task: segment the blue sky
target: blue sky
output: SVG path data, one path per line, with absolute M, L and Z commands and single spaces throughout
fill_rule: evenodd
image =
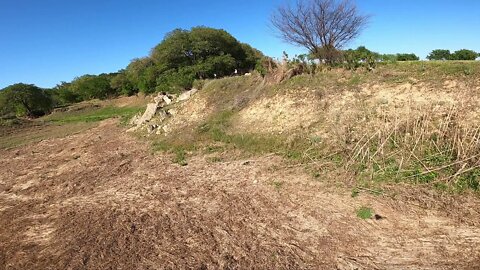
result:
M 269 25 L 269 17 L 275 8 L 285 0 L 239 0 L 235 1 L 221 0 L 200 1 L 188 0 L 162 1 L 140 0 L 0 0 L 0 88 L 19 82 L 32 83 L 42 87 L 52 87 L 61 81 L 69 81 L 80 75 L 113 72 L 126 67 L 131 59 L 147 55 L 152 47 L 161 41 L 165 34 L 175 28 L 188 28 L 201 25 L 225 29 L 241 41 L 249 43 L 269 56 L 280 56 L 284 50 L 293 55 L 303 50 L 278 41 Z M 465 48 L 480 51 L 480 0 L 357 0 L 357 5 L 362 12 L 372 15 L 370 24 L 363 33 L 350 47 L 364 45 L 373 50 L 383 53 L 412 52 L 423 58 L 433 49 L 442 48 L 453 50 Z

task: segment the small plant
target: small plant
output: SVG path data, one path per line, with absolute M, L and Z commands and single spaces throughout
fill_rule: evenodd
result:
M 272 184 L 274 187 L 274 188 L 278 190 L 281 189 L 284 183 L 282 181 L 278 181 L 276 180 L 272 182 Z
M 222 162 L 222 158 L 220 157 L 215 157 L 217 156 L 208 158 L 208 161 L 211 163 L 215 163 Z
M 467 75 L 472 75 L 473 73 L 473 71 L 471 69 L 467 68 L 463 71 L 465 76 L 466 75 L 469 76 Z
M 175 156 L 173 160 L 173 162 L 178 164 L 182 166 L 184 166 L 188 165 L 188 163 L 186 159 L 186 153 L 184 149 L 175 149 Z
M 362 206 L 364 207 L 359 208 L 356 213 L 358 217 L 364 220 L 369 219 L 371 219 L 373 217 L 374 213 L 373 209 L 369 208 L 370 207 L 366 207 Z

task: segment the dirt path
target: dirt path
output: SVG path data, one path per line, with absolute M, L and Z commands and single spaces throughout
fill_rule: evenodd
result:
M 476 220 L 465 222 L 443 212 L 425 209 L 386 198 L 368 195 L 352 198 L 349 192 L 340 188 L 329 188 L 326 181 L 314 181 L 300 168 L 287 168 L 280 158 L 264 157 L 249 162 L 239 161 L 210 163 L 201 157 L 193 158 L 185 168 L 172 163 L 167 156 L 150 154 L 148 146 L 124 133 L 111 119 L 86 132 L 64 138 L 47 140 L 36 144 L 0 152 L 0 269 L 295 269 L 480 269 L 480 228 Z M 369 205 L 385 218 L 378 220 L 360 220 L 354 211 L 363 205 Z M 465 209 L 475 214 L 478 209 Z

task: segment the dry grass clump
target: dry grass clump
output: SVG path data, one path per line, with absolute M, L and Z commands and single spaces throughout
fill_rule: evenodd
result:
M 433 184 L 437 187 L 444 189 L 452 187 L 457 190 L 471 189 L 480 191 L 480 125 L 462 122 L 460 117 L 466 113 L 459 106 L 452 106 L 447 112 L 439 116 L 428 110 L 419 115 L 401 119 L 397 118 L 393 119 L 384 118 L 383 125 L 374 131 L 365 133 L 348 152 L 350 153 L 344 167 L 354 170 L 362 179 L 372 181 L 407 181 L 422 184 Z

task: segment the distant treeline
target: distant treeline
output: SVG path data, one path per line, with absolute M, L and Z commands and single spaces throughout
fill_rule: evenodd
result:
M 369 50 L 363 46 L 361 46 L 354 50 L 352 49 L 343 52 L 346 59 L 365 60 L 371 58 L 377 61 L 418 61 L 420 58 L 413 53 L 386 54 L 380 54 Z M 466 49 L 459 50 L 452 53 L 448 50 L 438 49 L 432 51 L 427 57 L 428 60 L 476 60 L 476 58 L 480 57 L 480 54 L 474 51 Z

